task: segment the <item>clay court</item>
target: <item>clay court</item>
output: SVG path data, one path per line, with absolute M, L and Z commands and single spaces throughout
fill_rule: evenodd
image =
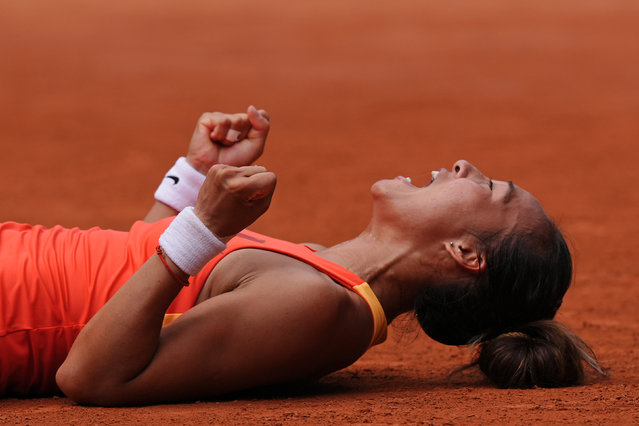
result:
M 196 118 L 205 111 L 243 112 L 250 103 L 269 110 L 273 121 L 266 154 L 259 162 L 278 174 L 278 186 L 271 209 L 252 229 L 280 238 L 331 244 L 353 237 L 366 225 L 371 205 L 369 189 L 374 180 L 404 175 L 423 185 L 431 169 L 450 168 L 456 159 L 465 158 L 496 179 L 508 179 L 534 193 L 570 237 L 576 265 L 575 280 L 557 317 L 591 345 L 611 378 L 591 377 L 585 386 L 560 389 L 496 390 L 475 371 L 448 376 L 471 358 L 467 349 L 443 346 L 430 340 L 410 321 L 394 323 L 388 342 L 371 350 L 354 365 L 310 385 L 267 390 L 190 404 L 110 409 L 81 407 L 62 397 L 0 400 L 0 423 L 57 424 L 110 423 L 254 423 L 326 424 L 331 423 L 424 424 L 517 423 L 639 423 L 639 289 L 637 283 L 639 104 L 639 3 L 632 1 L 587 0 L 518 2 L 502 1 L 305 1 L 113 1 L 90 5 L 84 2 L 28 0 L 0 5 L 0 177 L 0 219 L 52 225 L 125 229 L 145 215 L 162 174 L 186 149 Z

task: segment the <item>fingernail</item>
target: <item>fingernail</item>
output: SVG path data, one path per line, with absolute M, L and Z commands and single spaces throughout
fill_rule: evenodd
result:
M 226 140 L 231 141 L 238 141 L 240 137 L 240 132 L 234 129 L 229 129 L 226 135 Z

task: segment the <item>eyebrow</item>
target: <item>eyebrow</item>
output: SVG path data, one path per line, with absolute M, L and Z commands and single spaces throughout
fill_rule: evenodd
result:
M 514 194 L 515 187 L 512 181 L 508 181 L 508 189 L 503 199 L 503 203 L 506 204 L 509 202 Z

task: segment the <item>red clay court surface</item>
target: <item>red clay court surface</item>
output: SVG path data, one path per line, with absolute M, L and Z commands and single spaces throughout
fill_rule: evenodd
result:
M 639 89 L 639 3 L 632 1 L 393 1 L 256 2 L 242 1 L 112 1 L 90 6 L 83 2 L 27 0 L 0 5 L 0 178 L 0 220 L 87 227 L 95 225 L 123 229 L 145 214 L 163 172 L 184 152 L 196 119 L 203 110 L 240 111 L 252 103 L 271 111 L 273 128 L 262 164 L 276 172 L 280 180 L 271 210 L 252 229 L 281 238 L 330 244 L 352 237 L 366 225 L 370 207 L 369 187 L 376 179 L 406 175 L 423 184 L 431 170 L 449 166 L 460 157 L 472 161 L 492 177 L 511 179 L 535 194 L 566 231 L 575 249 L 576 279 L 557 317 L 591 344 L 612 377 L 567 389 L 497 390 L 475 373 L 464 373 L 449 379 L 449 373 L 469 360 L 468 351 L 435 344 L 409 324 L 392 327 L 389 342 L 370 351 L 357 363 L 310 386 L 189 404 L 111 409 L 81 407 L 63 398 L 0 400 L 0 423 L 127 423 L 435 423 L 639 423 L 639 292 L 637 288 Z

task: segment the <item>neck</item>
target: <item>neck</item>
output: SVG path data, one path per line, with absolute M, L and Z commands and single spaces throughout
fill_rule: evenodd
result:
M 381 303 L 389 323 L 397 316 L 413 309 L 414 301 L 421 288 L 431 280 L 433 273 L 423 273 L 434 269 L 426 267 L 429 262 L 419 259 L 418 252 L 413 245 L 390 238 L 383 238 L 367 229 L 356 238 L 322 250 L 318 254 L 350 270 L 368 283 Z

